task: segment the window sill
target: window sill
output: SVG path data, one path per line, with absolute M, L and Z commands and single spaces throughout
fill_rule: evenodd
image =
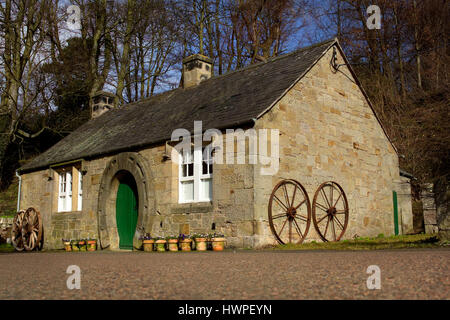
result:
M 82 216 L 82 211 L 67 211 L 65 212 L 53 212 L 51 218 L 52 222 L 59 221 L 67 221 L 67 219 L 71 220 L 72 219 L 80 219 L 84 216 Z
M 182 214 L 199 213 L 203 213 L 212 212 L 213 210 L 213 205 L 211 201 L 206 201 L 208 202 L 199 202 L 181 203 L 174 205 L 172 205 L 171 210 L 170 212 L 174 214 Z
M 81 214 L 82 212 L 82 210 L 76 210 L 74 211 L 61 211 L 61 212 L 59 211 L 53 212 L 53 214 L 58 215 L 74 214 Z

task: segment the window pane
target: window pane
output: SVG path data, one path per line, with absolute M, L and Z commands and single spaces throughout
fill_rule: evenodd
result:
M 188 181 L 190 182 L 182 182 L 181 185 L 181 200 L 184 201 L 193 201 L 194 197 L 194 186 L 193 181 Z
M 193 176 L 194 174 L 194 166 L 192 163 L 188 165 L 189 171 L 189 176 Z
M 212 198 L 212 179 L 203 179 L 201 180 L 200 191 L 200 196 L 202 200 L 211 200 Z
M 210 161 L 212 159 L 212 155 L 211 154 L 212 152 L 212 148 L 210 147 L 206 147 L 204 148 L 203 149 L 203 160 L 206 161 Z
M 68 189 L 70 195 L 72 192 L 72 175 L 69 171 L 67 174 L 68 185 Z
M 187 165 L 183 164 L 182 167 L 182 177 L 186 177 L 187 175 Z
M 206 162 L 204 160 L 202 163 L 202 174 L 208 174 L 208 166 Z
M 185 164 L 194 162 L 192 160 L 192 152 L 189 152 L 189 151 L 185 153 L 182 150 L 182 162 Z
M 209 173 L 212 174 L 213 172 L 213 165 L 211 164 L 209 164 Z
M 78 194 L 78 206 L 77 210 L 80 211 L 82 210 L 82 180 L 82 175 L 81 171 L 78 172 L 79 176 L 79 180 L 78 189 L 79 187 Z

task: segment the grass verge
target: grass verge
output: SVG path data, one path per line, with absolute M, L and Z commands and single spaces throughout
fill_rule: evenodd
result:
M 18 187 L 18 183 L 17 178 L 9 187 L 8 189 L 2 192 L 0 192 L 0 218 L 3 217 L 12 217 L 15 215 L 16 211 L 17 199 Z
M 271 249 L 280 250 L 373 250 L 388 249 L 411 248 L 429 248 L 440 247 L 438 235 L 433 234 L 419 234 L 415 235 L 404 235 L 385 237 L 382 235 L 372 238 L 364 237 L 351 240 L 344 240 L 337 242 L 319 242 L 313 241 L 308 243 L 298 244 L 289 244 L 273 246 Z
M 3 243 L 5 244 L 0 244 L 0 253 L 9 252 L 13 252 L 15 251 L 14 247 L 10 244 Z

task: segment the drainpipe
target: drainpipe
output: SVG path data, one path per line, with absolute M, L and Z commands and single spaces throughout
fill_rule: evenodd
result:
M 21 191 L 22 178 L 21 175 L 18 174 L 18 171 L 16 171 L 16 176 L 18 177 L 19 181 L 18 193 L 17 206 L 17 212 L 19 212 L 20 208 Z

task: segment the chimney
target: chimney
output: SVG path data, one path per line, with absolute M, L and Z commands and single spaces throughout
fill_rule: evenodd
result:
M 190 56 L 183 59 L 183 87 L 187 88 L 198 85 L 202 81 L 210 78 L 212 74 L 212 59 L 208 57 L 199 54 L 195 54 Z
M 115 95 L 109 92 L 103 91 L 98 91 L 93 97 L 93 102 L 91 112 L 91 118 L 95 118 L 101 115 L 111 109 L 115 107 L 114 105 L 114 101 Z

